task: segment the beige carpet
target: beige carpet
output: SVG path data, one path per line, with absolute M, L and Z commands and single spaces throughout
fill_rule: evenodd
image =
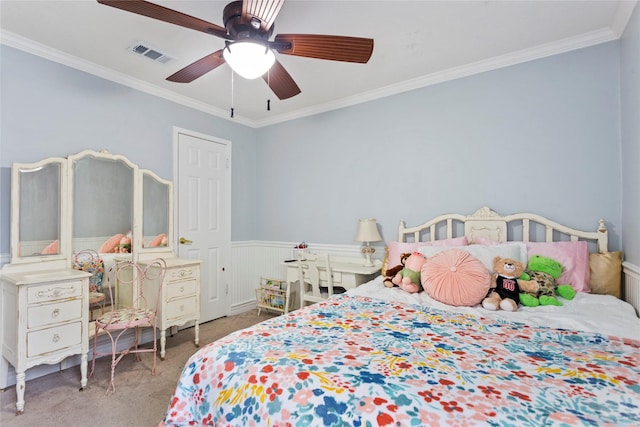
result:
M 184 364 L 197 349 L 193 342 L 193 328 L 181 331 L 172 337 L 167 337 L 166 358 L 161 362 L 158 356 L 157 376 L 151 376 L 152 355 L 145 353 L 141 354 L 141 361 L 135 361 L 133 355 L 128 355 L 116 366 L 115 393 L 109 396 L 105 394 L 110 378 L 110 357 L 103 357 L 97 360 L 94 375 L 89 378 L 87 389 L 79 391 L 80 367 L 74 367 L 26 382 L 25 413 L 15 416 L 16 393 L 13 385 L 0 393 L 0 425 L 4 427 L 15 426 L 132 426 L 138 427 L 155 426 L 162 420 Z M 219 319 L 200 325 L 200 342 L 201 346 L 220 338 L 235 330 L 241 329 L 274 316 L 263 310 L 259 318 L 256 309 L 237 315 Z

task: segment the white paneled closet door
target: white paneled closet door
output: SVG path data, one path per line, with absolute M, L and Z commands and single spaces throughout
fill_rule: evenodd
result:
M 230 224 L 230 142 L 180 129 L 176 129 L 173 136 L 177 146 L 177 180 L 176 184 L 177 218 L 178 256 L 202 260 L 201 269 L 201 323 L 228 315 L 230 308 L 229 279 L 232 277 L 229 270 L 231 257 Z

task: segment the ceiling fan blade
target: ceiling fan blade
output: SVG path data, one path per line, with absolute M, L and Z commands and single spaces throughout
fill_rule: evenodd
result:
M 167 78 L 166 80 L 181 83 L 189 83 L 225 63 L 225 60 L 223 56 L 223 48 L 213 53 L 204 57 L 180 70 Z
M 371 56 L 374 42 L 373 39 L 367 38 L 327 35 L 297 34 L 279 34 L 275 37 L 273 48 L 283 54 L 329 60 L 362 63 L 367 63 Z M 283 48 L 277 45 L 281 43 L 290 44 L 289 48 Z
M 288 99 L 302 92 L 291 76 L 277 59 L 268 72 L 262 76 L 265 81 L 280 100 Z
M 145 16 L 162 21 L 227 39 L 229 37 L 225 28 L 192 16 L 143 0 L 97 0 L 99 3 L 126 11 Z
M 260 26 L 260 31 L 269 31 L 285 0 L 243 0 L 242 15 L 248 23 L 252 17 L 256 17 L 261 21 Z

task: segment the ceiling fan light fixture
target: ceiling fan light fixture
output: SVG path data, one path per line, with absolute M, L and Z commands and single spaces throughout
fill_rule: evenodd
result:
M 275 61 L 275 56 L 272 50 L 267 47 L 263 44 L 251 41 L 239 41 L 234 43 L 228 43 L 223 52 L 223 57 L 235 73 L 246 79 L 255 79 L 265 74 L 271 67 Z

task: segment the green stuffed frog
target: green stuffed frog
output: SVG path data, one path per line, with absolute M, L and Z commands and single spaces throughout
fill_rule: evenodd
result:
M 571 300 L 575 297 L 576 291 L 568 284 L 561 285 L 556 282 L 562 273 L 563 266 L 554 259 L 538 255 L 534 255 L 530 257 L 527 273 L 531 280 L 535 280 L 539 285 L 539 290 L 535 293 L 521 293 L 519 296 L 520 302 L 525 306 L 532 307 L 549 305 L 562 306 L 563 304 L 555 295 L 559 295 L 565 299 Z

